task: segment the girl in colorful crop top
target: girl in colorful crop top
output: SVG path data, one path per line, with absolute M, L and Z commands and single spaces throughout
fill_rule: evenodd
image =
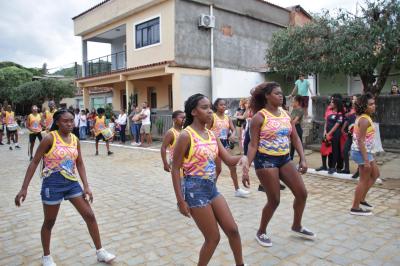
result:
M 256 234 L 256 239 L 259 244 L 264 247 L 273 245 L 267 233 L 267 226 L 275 211 L 278 205 L 280 196 L 280 179 L 288 186 L 295 196 L 294 205 L 294 218 L 291 230 L 297 235 L 311 239 L 315 238 L 315 234 L 309 230 L 302 226 L 302 215 L 305 207 L 307 192 L 300 174 L 307 172 L 307 166 L 301 142 L 296 131 L 292 129 L 290 116 L 281 108 L 283 101 L 283 95 L 279 84 L 275 82 L 264 82 L 256 87 L 252 93 L 250 107 L 255 113 L 252 119 L 250 127 L 250 142 L 247 153 L 249 166 L 254 159 L 254 162 L 257 176 L 260 182 L 266 190 L 268 199 L 267 203 L 263 209 L 259 228 Z M 299 169 L 296 169 L 289 156 L 290 144 L 291 142 L 300 156 Z M 242 180 L 244 184 L 249 184 L 249 179 L 248 175 L 244 175 Z
M 233 143 L 235 137 L 236 131 L 235 127 L 230 117 L 225 114 L 226 108 L 226 101 L 218 97 L 214 102 L 213 107 L 214 112 L 212 118 L 209 128 L 214 134 L 221 142 L 224 148 L 228 150 L 231 142 Z M 249 192 L 239 187 L 238 178 L 237 173 L 236 166 L 228 166 L 230 172 L 230 176 L 233 182 L 234 187 L 235 191 L 234 195 L 243 198 L 248 197 Z M 216 173 L 217 179 L 221 173 L 222 167 L 221 160 L 217 157 L 216 164 Z
M 360 178 L 356 188 L 352 207 L 349 214 L 366 216 L 367 215 L 371 215 L 373 207 L 366 202 L 366 195 L 380 174 L 377 164 L 374 158 L 374 145 L 375 131 L 374 124 L 370 116 L 375 112 L 375 100 L 372 94 L 366 93 L 357 98 L 355 105 L 355 109 L 357 116 L 354 126 L 353 133 L 353 141 L 350 154 L 352 160 L 358 164 Z
M 173 158 L 173 154 L 177 139 L 182 130 L 183 122 L 185 117 L 185 113 L 180 110 L 178 110 L 173 112 L 172 117 L 173 123 L 173 127 L 168 130 L 165 135 L 163 139 L 163 142 L 160 150 L 161 154 L 162 162 L 163 160 L 164 169 L 166 172 L 170 172 Z M 167 149 L 169 152 L 169 161 L 167 158 Z
M 207 265 L 211 258 L 218 244 L 219 233 L 218 224 L 222 227 L 223 231 L 226 232 L 232 250 L 234 254 L 236 265 L 243 265 L 241 242 L 237 226 L 225 200 L 216 187 L 216 180 L 215 163 L 218 156 L 228 165 L 234 166 L 239 162 L 247 166 L 246 157 L 231 156 L 222 145 L 220 141 L 211 131 L 206 128 L 206 124 L 210 123 L 212 116 L 212 112 L 209 99 L 201 94 L 194 94 L 185 103 L 185 110 L 186 118 L 184 126 L 185 128 L 179 136 L 174 151 L 174 158 L 172 164 L 172 176 L 175 194 L 180 212 L 187 217 L 192 217 L 203 234 L 205 239 L 199 258 L 198 265 Z M 180 171 L 182 167 L 185 175 L 181 186 Z M 244 169 L 248 172 L 248 167 Z
M 74 125 L 74 114 L 66 109 L 62 109 L 54 113 L 52 126 L 48 135 L 41 141 L 32 161 L 27 169 L 21 190 L 15 197 L 15 204 L 19 207 L 26 198 L 29 184 L 41 159 L 43 158 L 44 168 L 42 172 L 43 179 L 41 193 L 42 200 L 44 211 L 44 220 L 41 232 L 42 246 L 43 248 L 42 265 L 55 265 L 50 254 L 50 245 L 51 231 L 57 216 L 60 205 L 63 199 L 70 201 L 82 216 L 86 223 L 96 249 L 97 259 L 104 262 L 111 262 L 116 256 L 107 252 L 102 246 L 100 238 L 98 226 L 94 215 L 89 203 L 93 201 L 93 196 L 87 180 L 85 167 L 83 163 L 80 147 L 79 140 L 71 133 Z M 83 191 L 77 179 L 75 168 L 77 169 L 84 187 Z

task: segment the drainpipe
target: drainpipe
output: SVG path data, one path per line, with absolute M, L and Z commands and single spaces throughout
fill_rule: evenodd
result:
M 210 30 L 210 68 L 211 72 L 210 76 L 211 82 L 211 97 L 214 101 L 214 98 L 216 94 L 214 90 L 215 87 L 214 84 L 213 74 L 214 70 L 214 45 L 213 36 L 214 30 L 213 26 Z M 210 5 L 210 15 L 212 18 L 213 14 L 213 5 Z

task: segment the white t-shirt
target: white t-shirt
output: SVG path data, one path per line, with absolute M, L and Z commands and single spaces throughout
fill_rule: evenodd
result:
M 80 118 L 79 117 L 80 115 L 79 114 L 75 114 L 74 119 L 74 125 L 75 127 L 79 127 L 79 122 Z
M 127 121 L 127 115 L 125 114 L 119 114 L 117 121 L 118 124 L 121 125 L 126 125 Z
M 86 127 L 87 125 L 87 119 L 86 115 L 80 115 L 79 118 L 79 127 Z
M 146 116 L 146 117 L 142 119 L 142 125 L 150 125 L 151 123 L 150 117 L 151 113 L 149 108 L 145 108 L 147 109 L 143 109 L 141 113 L 142 114 Z

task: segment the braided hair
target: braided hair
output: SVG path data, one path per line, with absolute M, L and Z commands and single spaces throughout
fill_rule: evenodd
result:
M 370 99 L 374 99 L 374 97 L 370 92 L 366 92 L 357 98 L 357 100 L 355 104 L 355 110 L 357 115 L 361 115 L 365 113 L 368 107 L 368 102 Z
M 271 94 L 274 88 L 280 87 L 280 84 L 276 82 L 264 82 L 255 87 L 251 94 L 250 105 L 251 110 L 253 110 L 254 114 L 265 107 L 267 101 L 265 96 Z
M 192 124 L 194 119 L 192 115 L 192 111 L 197 107 L 199 101 L 207 97 L 204 95 L 199 93 L 191 96 L 185 101 L 185 106 L 184 111 L 186 116 L 184 124 L 184 128 Z
M 59 129 L 57 122 L 64 113 L 69 113 L 73 116 L 75 116 L 75 115 L 71 110 L 65 109 L 60 109 L 55 112 L 53 116 L 53 121 L 52 125 L 50 129 L 50 131 L 54 131 Z

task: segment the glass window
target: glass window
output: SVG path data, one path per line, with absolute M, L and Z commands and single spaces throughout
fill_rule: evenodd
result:
M 136 25 L 136 32 L 135 37 L 136 35 L 136 48 L 139 48 L 158 43 L 160 42 L 160 17 L 153 19 L 143 23 Z

